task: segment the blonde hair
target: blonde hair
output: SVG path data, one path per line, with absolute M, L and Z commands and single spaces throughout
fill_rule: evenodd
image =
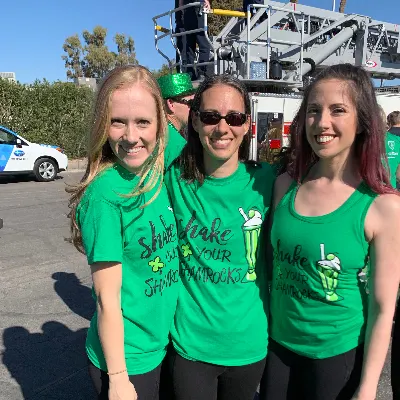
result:
M 157 142 L 153 153 L 142 166 L 140 174 L 140 179 L 133 191 L 128 197 L 137 196 L 150 191 L 158 184 L 157 190 L 150 200 L 145 203 L 142 208 L 154 201 L 161 189 L 163 181 L 165 139 L 167 131 L 167 123 L 163 100 L 158 84 L 149 70 L 139 65 L 130 65 L 115 68 L 104 79 L 98 91 L 94 107 L 90 132 L 87 144 L 87 154 L 88 162 L 85 174 L 78 185 L 67 187 L 66 191 L 72 194 L 69 203 L 70 211 L 69 215 L 71 222 L 71 241 L 80 252 L 84 253 L 81 233 L 76 218 L 76 209 L 86 189 L 95 178 L 103 171 L 115 163 L 116 159 L 108 141 L 108 134 L 110 126 L 110 113 L 111 97 L 116 90 L 129 87 L 138 84 L 144 85 L 156 101 L 157 115 Z

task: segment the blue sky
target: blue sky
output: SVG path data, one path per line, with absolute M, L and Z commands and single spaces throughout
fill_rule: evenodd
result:
M 62 45 L 67 37 L 85 30 L 91 31 L 95 25 L 101 25 L 108 29 L 108 43 L 110 50 L 115 50 L 112 39 L 116 32 L 132 36 L 135 41 L 137 58 L 141 64 L 153 69 L 160 67 L 164 60 L 155 50 L 152 17 L 174 7 L 174 0 L 115 0 L 111 1 L 99 0 L 70 0 L 66 1 L 54 0 L 2 0 L 1 12 L 0 65 L 0 72 L 15 72 L 18 80 L 24 83 L 30 83 L 36 79 L 59 80 L 66 80 L 66 72 L 64 66 Z M 377 20 L 400 24 L 400 13 L 396 12 L 398 0 L 347 0 L 346 12 L 367 15 Z M 299 0 L 303 4 L 316 7 L 331 9 L 333 0 Z M 172 46 L 165 42 L 165 50 L 173 57 Z M 337 8 L 341 0 L 336 0 Z

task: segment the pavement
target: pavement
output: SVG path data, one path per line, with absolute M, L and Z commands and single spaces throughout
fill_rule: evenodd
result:
M 68 160 L 68 172 L 81 172 L 86 170 L 87 163 L 87 159 L 85 158 L 80 158 L 82 159 L 78 159 Z
M 91 275 L 84 256 L 77 252 L 72 245 L 65 240 L 69 235 L 66 184 L 76 182 L 82 175 L 78 173 L 63 173 L 55 182 L 40 183 L 28 178 L 0 178 L 0 217 L 5 222 L 0 232 L 1 251 L 0 256 L 0 339 L 0 349 L 2 356 L 0 367 L 0 400 L 32 400 L 94 400 L 95 396 L 87 372 L 87 363 L 84 350 L 84 343 L 89 322 L 94 309 L 94 303 L 91 297 Z
M 69 235 L 68 214 L 68 195 L 65 191 L 66 184 L 78 183 L 83 172 L 66 172 L 53 182 L 39 183 L 30 178 L 18 178 L 8 177 L 0 178 L 0 218 L 5 222 L 0 232 L 0 350 L 1 354 L 0 373 L 0 400 L 96 400 L 87 371 L 87 363 L 84 348 L 85 335 L 95 306 L 91 295 L 91 275 L 85 259 L 66 239 Z M 388 359 L 380 384 L 377 400 L 391 400 L 389 365 Z M 75 171 L 82 171 L 85 167 L 77 161 L 76 166 Z

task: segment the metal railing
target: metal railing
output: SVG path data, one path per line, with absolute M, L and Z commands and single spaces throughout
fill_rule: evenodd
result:
M 185 70 L 189 67 L 193 67 L 195 71 L 199 66 L 212 65 L 216 65 L 216 57 L 214 54 L 214 61 L 204 62 L 200 63 L 184 64 L 182 62 L 182 55 L 174 39 L 183 36 L 200 32 L 204 32 L 206 38 L 212 48 L 214 47 L 208 35 L 208 27 L 207 14 L 204 8 L 204 1 L 199 1 L 175 8 L 152 18 L 154 25 L 154 29 L 155 47 L 159 54 L 167 60 L 170 70 L 179 65 L 181 70 Z M 187 31 L 176 33 L 174 30 L 173 15 L 188 8 L 200 8 L 200 13 L 204 15 L 204 27 Z M 173 63 L 169 57 L 163 52 L 159 48 L 158 42 L 168 36 L 169 36 L 172 44 L 179 57 L 179 62 Z M 157 20 L 165 16 L 169 16 L 169 28 L 166 28 L 159 25 Z M 162 34 L 158 35 L 160 31 Z
M 155 46 L 158 53 L 167 60 L 170 70 L 179 65 L 182 71 L 188 67 L 193 67 L 196 71 L 196 67 L 214 64 L 214 72 L 217 73 L 217 54 L 211 41 L 208 34 L 208 14 L 212 14 L 222 16 L 245 18 L 247 17 L 247 13 L 235 10 L 215 9 L 206 9 L 204 6 L 204 0 L 192 3 L 190 4 L 175 8 L 152 18 L 154 25 L 154 32 Z M 192 34 L 199 32 L 203 32 L 212 49 L 214 54 L 213 61 L 198 63 L 194 62 L 193 64 L 182 64 L 182 60 L 181 53 L 174 39 L 181 36 Z M 200 12 L 204 17 L 204 27 L 187 31 L 177 33 L 174 31 L 173 20 L 173 15 L 183 10 L 194 7 L 200 8 Z M 159 48 L 158 42 L 168 36 L 169 36 L 172 44 L 179 57 L 179 62 L 173 63 L 169 57 Z M 157 23 L 159 19 L 168 16 L 169 16 L 169 28 L 166 28 Z
M 208 34 L 208 14 L 233 17 L 247 19 L 247 36 L 246 44 L 247 48 L 246 57 L 246 79 L 250 79 L 250 67 L 251 57 L 250 53 L 251 45 L 265 45 L 265 43 L 261 43 L 256 40 L 251 41 L 251 27 L 252 9 L 266 9 L 267 15 L 267 42 L 266 79 L 270 79 L 270 70 L 272 50 L 272 44 L 286 44 L 296 46 L 300 46 L 300 81 L 301 79 L 303 70 L 304 52 L 305 17 L 303 12 L 299 12 L 291 9 L 267 5 L 253 4 L 248 5 L 247 12 L 233 10 L 215 9 L 206 9 L 204 6 L 204 1 L 198 1 L 168 11 L 152 18 L 154 23 L 154 36 L 156 49 L 161 56 L 167 60 L 170 70 L 179 65 L 182 71 L 190 67 L 196 68 L 207 65 L 214 65 L 214 72 L 218 73 L 218 65 L 217 52 Z M 213 51 L 214 56 L 212 61 L 198 63 L 196 60 L 193 64 L 182 63 L 182 55 L 176 43 L 175 38 L 199 32 L 204 32 L 205 36 Z M 271 16 L 273 11 L 278 11 L 289 12 L 294 15 L 301 15 L 301 19 L 300 42 L 279 40 L 271 37 L 272 30 L 271 21 Z M 195 7 L 199 9 L 200 14 L 204 16 L 204 27 L 187 31 L 175 33 L 174 29 L 173 20 L 173 15 L 186 9 Z M 171 42 L 179 58 L 179 62 L 173 63 L 169 57 L 159 48 L 159 41 L 166 37 L 170 37 Z M 169 16 L 169 28 L 165 28 L 158 23 L 158 19 Z
M 266 9 L 267 13 L 267 51 L 266 74 L 266 79 L 270 79 L 270 74 L 271 50 L 272 44 L 285 44 L 297 46 L 298 44 L 300 47 L 300 71 L 299 75 L 301 80 L 304 57 L 304 39 L 305 17 L 304 13 L 293 10 L 289 10 L 285 8 L 272 6 L 270 5 L 250 4 L 247 8 L 247 41 L 246 64 L 246 70 L 247 78 L 250 79 L 250 48 L 252 44 L 259 44 L 255 41 L 251 41 L 251 28 L 250 24 L 251 14 L 251 9 Z M 301 29 L 300 33 L 301 37 L 300 42 L 292 41 L 285 41 L 271 38 L 271 19 L 272 11 L 281 11 L 286 13 L 289 12 L 294 15 L 301 15 Z

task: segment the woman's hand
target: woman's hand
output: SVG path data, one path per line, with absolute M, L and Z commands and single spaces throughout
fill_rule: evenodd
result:
M 127 373 L 125 373 L 120 375 L 110 376 L 109 385 L 109 389 L 108 396 L 109 400 L 137 400 L 138 398 L 137 394 L 133 385 L 129 380 Z

